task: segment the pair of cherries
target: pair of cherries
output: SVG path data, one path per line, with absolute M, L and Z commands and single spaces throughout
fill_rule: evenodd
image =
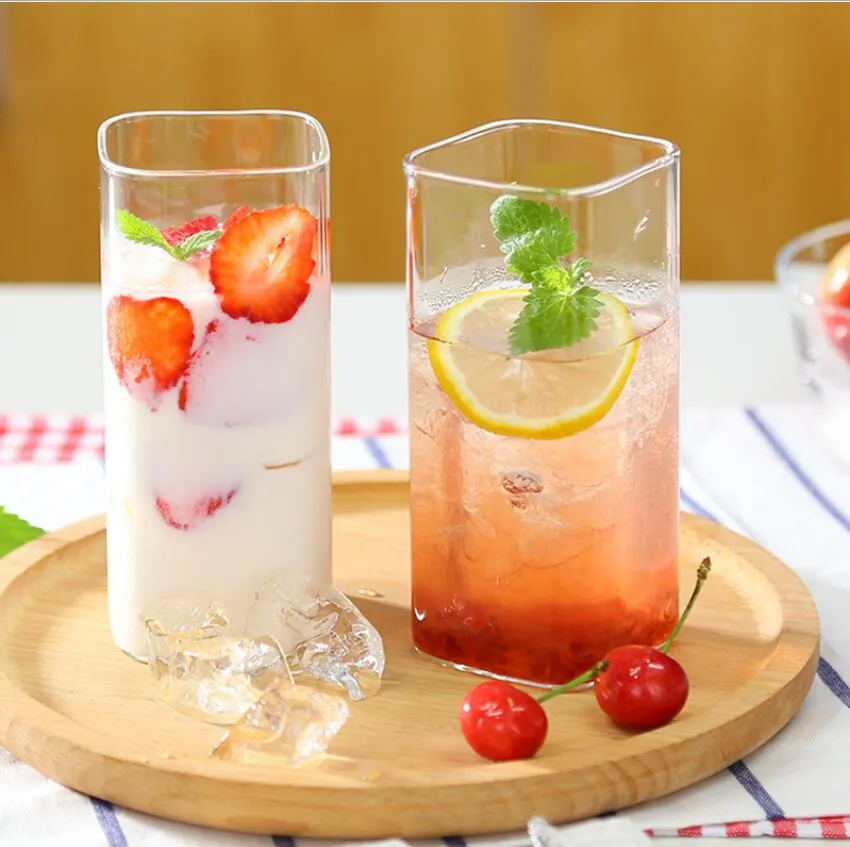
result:
M 467 693 L 462 702 L 460 717 L 461 730 L 469 746 L 482 757 L 495 761 L 507 761 L 533 757 L 543 745 L 548 732 L 548 717 L 542 704 L 560 694 L 590 683 L 598 706 L 616 725 L 633 730 L 650 730 L 667 724 L 679 714 L 688 699 L 689 681 L 683 667 L 667 653 L 685 622 L 710 571 L 711 563 L 707 556 L 698 567 L 696 584 L 687 605 L 666 642 L 659 649 L 643 645 L 626 645 L 614 649 L 600 662 L 584 674 L 535 698 L 507 682 L 491 680 L 480 684 Z

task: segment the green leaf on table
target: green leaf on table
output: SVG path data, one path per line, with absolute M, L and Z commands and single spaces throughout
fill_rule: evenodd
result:
M 4 556 L 21 546 L 44 535 L 44 530 L 35 527 L 16 515 L 7 511 L 0 505 L 0 557 Z

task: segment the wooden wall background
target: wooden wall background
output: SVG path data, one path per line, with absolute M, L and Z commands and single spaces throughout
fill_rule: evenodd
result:
M 159 108 L 291 108 L 312 112 L 325 124 L 332 146 L 333 271 L 336 281 L 400 281 L 404 273 L 404 196 L 400 161 L 405 151 L 490 120 L 515 116 L 560 118 L 669 137 L 683 149 L 683 276 L 692 280 L 759 280 L 772 278 L 772 256 L 783 242 L 804 229 L 850 214 L 850 58 L 850 5 L 802 3 L 734 4 L 532 3 L 300 3 L 242 4 L 4 3 L 0 97 L 0 281 L 95 281 L 98 277 L 98 171 L 94 134 L 101 119 L 122 111 Z

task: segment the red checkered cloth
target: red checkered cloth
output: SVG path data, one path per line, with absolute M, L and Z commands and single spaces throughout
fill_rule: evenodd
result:
M 0 463 L 5 464 L 34 462 L 41 463 L 65 463 L 87 457 L 97 458 L 103 456 L 104 446 L 103 426 L 100 421 L 82 416 L 13 415 L 0 415 Z
M 32 463 L 65 463 L 87 458 L 102 458 L 104 453 L 104 429 L 102 416 L 86 416 L 8 414 L 0 416 L 0 464 Z M 333 431 L 335 436 L 353 436 L 362 437 L 399 434 L 405 431 L 404 424 L 389 418 L 367 418 L 357 419 L 344 417 L 334 420 Z
M 655 838 L 673 837 L 686 838 L 739 838 L 760 837 L 843 840 L 850 838 L 850 817 L 822 817 L 820 818 L 795 818 L 772 821 L 742 822 L 687 827 L 679 829 L 654 829 L 646 830 L 646 834 Z

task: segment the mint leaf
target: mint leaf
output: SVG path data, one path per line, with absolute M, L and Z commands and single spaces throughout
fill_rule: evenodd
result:
M 126 210 L 119 209 L 116 214 L 119 229 L 130 241 L 144 245 L 159 247 L 178 259 L 174 250 L 166 240 L 158 228 L 148 222 L 141 219 Z
M 556 263 L 575 249 L 576 234 L 570 230 L 569 220 L 554 206 L 509 195 L 502 195 L 491 205 L 491 221 L 496 238 L 501 242 L 501 251 L 507 254 L 509 270 L 521 276 L 543 265 Z
M 24 520 L 13 514 L 6 511 L 0 505 L 0 557 L 4 556 L 21 546 L 43 535 L 44 531 L 31 525 Z
M 143 245 L 159 247 L 180 262 L 199 252 L 216 242 L 222 234 L 220 230 L 199 231 L 190 235 L 175 246 L 171 246 L 157 227 L 125 210 L 118 210 L 116 215 L 120 230 L 129 240 Z
M 209 230 L 194 233 L 188 237 L 171 249 L 176 258 L 182 261 L 188 258 L 194 254 L 203 250 L 215 243 L 222 234 L 220 230 Z
M 555 206 L 504 194 L 496 199 L 490 209 L 491 225 L 505 257 L 505 268 L 531 286 L 523 307 L 509 333 L 509 347 L 512 355 L 570 346 L 590 336 L 597 327 L 596 319 L 603 305 L 597 296 L 598 291 L 586 284 L 585 278 L 592 264 L 587 259 L 578 258 L 568 265 L 564 259 L 576 249 L 577 235 L 571 230 L 569 219 Z
M 580 282 L 589 272 L 592 263 L 586 259 L 582 258 L 577 258 L 571 267 L 571 271 L 572 277 L 575 282 Z
M 553 258 L 548 246 L 533 236 L 521 239 L 517 239 L 510 243 L 510 248 L 506 260 L 506 268 L 512 273 L 516 274 L 525 282 L 532 282 L 534 273 L 539 269 L 557 263 L 557 258 Z M 502 245 L 503 252 L 508 245 Z
M 569 338 L 569 345 L 589 337 L 596 329 L 596 323 L 602 304 L 596 297 L 597 292 L 588 286 L 582 286 L 576 289 L 563 289 L 541 286 L 532 288 L 524 301 L 524 305 L 509 333 L 510 351 L 513 355 L 568 346 L 564 339 Z

